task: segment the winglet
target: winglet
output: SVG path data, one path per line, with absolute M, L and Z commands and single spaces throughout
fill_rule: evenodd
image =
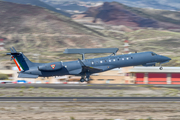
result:
M 12 48 L 15 53 L 17 53 L 16 49 L 13 47 Z

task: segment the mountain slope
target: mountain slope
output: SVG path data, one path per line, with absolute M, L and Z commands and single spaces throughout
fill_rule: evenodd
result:
M 178 0 L 116 0 L 119 2 L 126 4 L 126 5 L 135 7 L 148 8 L 160 9 L 169 10 L 180 10 L 179 5 L 180 5 L 180 1 Z
M 98 1 L 108 2 L 112 2 L 114 1 L 122 3 L 129 6 L 143 8 L 150 8 L 157 9 L 172 10 L 179 10 L 180 12 L 180 1 L 178 0 L 100 0 Z M 82 1 L 91 2 L 89 1 L 96 2 L 96 0 L 95 0 L 80 0 Z
M 171 10 L 179 10 L 180 12 L 180 1 L 178 0 L 41 0 L 47 3 L 48 4 L 55 5 L 62 4 L 62 2 L 89 2 L 93 3 L 100 2 L 118 2 L 129 6 L 141 8 L 151 8 L 156 9 Z
M 67 48 L 78 48 L 107 47 L 111 47 L 113 44 L 118 46 L 119 42 L 109 38 L 105 38 L 102 34 L 94 30 L 72 21 L 66 17 L 39 7 L 28 5 L 23 5 L 6 2 L 0 2 L 0 15 L 1 19 L 0 24 L 0 37 L 5 39 L 5 48 L 9 50 L 9 47 L 13 46 L 19 50 L 17 51 L 23 50 L 24 52 L 41 53 L 42 55 L 46 55 L 45 60 L 47 57 L 47 55 L 54 56 L 61 54 L 62 51 Z M 113 42 L 111 46 L 108 46 L 108 40 Z
M 57 10 L 53 7 L 45 3 L 40 1 L 41 0 L 1 0 L 3 1 L 16 3 L 21 4 L 29 4 L 41 7 L 48 9 L 55 12 L 60 13 L 68 17 L 72 16 L 70 14 L 63 11 Z
M 97 19 L 101 19 L 104 22 L 108 24 L 117 25 L 125 25 L 131 27 L 149 27 L 160 28 L 175 29 L 179 29 L 180 27 L 180 13 L 178 12 L 166 11 L 162 10 L 146 9 L 129 7 L 125 5 L 115 2 L 110 2 L 112 3 L 106 2 L 101 6 L 95 7 L 94 7 L 87 9 L 89 10 L 85 12 L 85 17 L 94 17 L 94 21 L 95 23 Z

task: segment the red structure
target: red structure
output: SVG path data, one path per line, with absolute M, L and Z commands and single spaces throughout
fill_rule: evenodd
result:
M 129 53 L 129 42 L 130 41 L 126 40 L 124 42 L 124 51 L 125 53 Z
M 172 74 L 171 75 L 171 79 L 172 83 L 170 84 L 180 84 L 180 74 L 176 73 Z
M 135 84 L 144 84 L 144 73 L 136 73 L 136 79 Z
M 149 73 L 148 76 L 148 84 L 167 84 L 167 79 L 166 81 L 167 77 L 167 74 L 161 73 Z
M 134 74 L 135 78 L 135 84 L 180 84 L 180 67 L 164 67 L 164 69 L 163 70 L 159 70 L 159 67 L 135 67 L 129 71 Z
M 2 38 L 0 38 L 0 51 L 6 50 L 4 48 L 4 39 Z

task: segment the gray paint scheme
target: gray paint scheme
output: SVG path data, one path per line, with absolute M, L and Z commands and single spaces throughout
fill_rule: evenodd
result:
M 13 50 L 13 53 L 11 50 L 11 53 L 7 53 L 7 55 L 10 55 L 19 59 L 20 63 L 22 61 L 26 62 L 23 64 L 27 64 L 28 67 L 29 68 L 20 72 L 18 77 L 27 78 L 47 77 L 53 76 L 72 75 L 82 76 L 82 83 L 86 77 L 88 82 L 89 76 L 94 73 L 102 72 L 116 68 L 118 68 L 130 66 L 136 66 L 141 65 L 146 66 L 155 65 L 155 63 L 160 63 L 162 64 L 166 62 L 169 62 L 171 59 L 165 56 L 158 55 L 152 52 L 145 52 L 129 54 L 121 55 L 112 55 L 105 57 L 89 59 L 80 60 L 67 62 L 63 62 L 43 63 L 34 63 L 30 61 L 29 60 L 23 53 L 19 53 Z M 51 65 L 55 65 L 54 70 Z
M 114 54 L 120 49 L 116 48 L 88 48 L 84 49 L 67 49 L 63 52 L 66 54 L 81 54 L 96 53 L 114 53 Z

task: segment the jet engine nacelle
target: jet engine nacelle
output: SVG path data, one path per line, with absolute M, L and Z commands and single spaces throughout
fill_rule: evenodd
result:
M 61 62 L 54 62 L 52 63 L 48 63 L 40 66 L 37 68 L 41 71 L 54 71 L 59 70 L 63 67 Z
M 156 64 L 156 62 L 151 62 L 153 63 L 148 63 L 142 65 L 144 66 L 155 66 Z

